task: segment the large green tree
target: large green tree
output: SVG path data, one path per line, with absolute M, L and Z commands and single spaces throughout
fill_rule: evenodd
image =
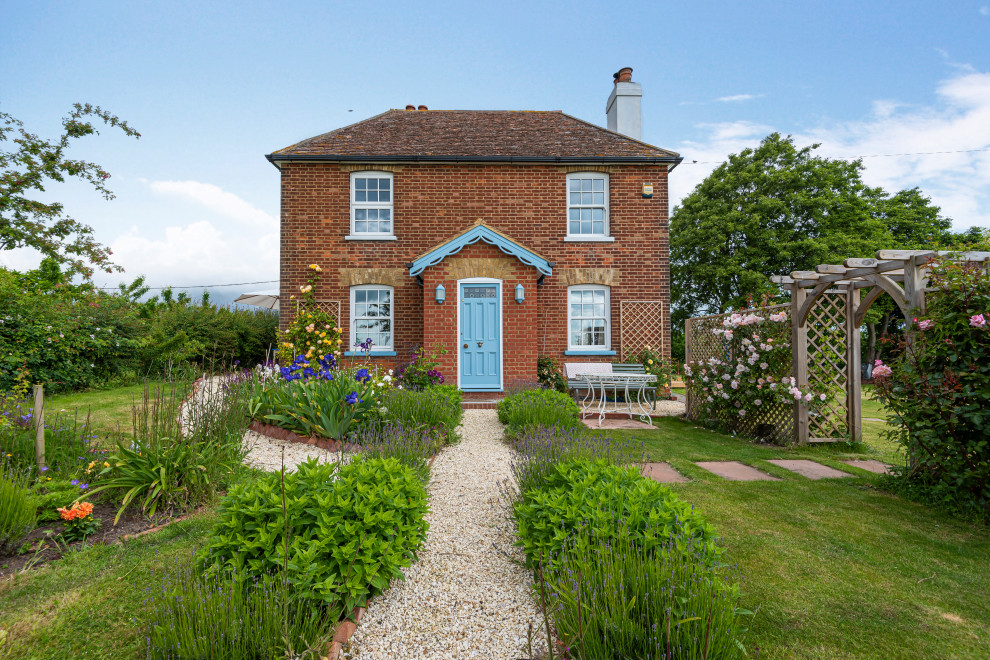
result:
M 86 181 L 108 200 L 115 196 L 105 184 L 111 175 L 96 163 L 68 158 L 67 153 L 72 141 L 98 132 L 93 120 L 100 120 L 107 125 L 118 128 L 130 137 L 141 137 L 126 122 L 97 106 L 77 103 L 62 121 L 63 132 L 55 141 L 46 140 L 26 131 L 20 121 L 6 113 L 0 111 L 0 143 L 13 143 L 11 150 L 0 144 L 0 251 L 29 246 L 57 264 L 65 265 L 71 273 L 81 273 L 88 277 L 95 266 L 110 272 L 121 269 L 110 261 L 111 251 L 96 241 L 91 227 L 66 215 L 62 203 L 38 201 L 37 194 L 45 191 L 49 181 L 64 182 L 68 177 Z
M 854 256 L 869 256 L 890 237 L 888 226 L 875 210 L 876 200 L 884 198 L 881 190 L 866 186 L 861 177 L 862 164 L 858 161 L 833 160 L 813 154 L 818 145 L 797 148 L 792 139 L 773 132 L 756 147 L 731 156 L 689 194 L 671 216 L 671 272 L 673 304 L 680 319 L 702 313 L 718 313 L 746 306 L 751 299 L 780 294 L 780 290 L 769 281 L 772 275 L 785 274 Z

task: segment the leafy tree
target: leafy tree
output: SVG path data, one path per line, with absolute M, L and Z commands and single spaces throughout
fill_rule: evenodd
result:
M 851 256 L 870 256 L 889 234 L 885 223 L 873 211 L 873 200 L 881 196 L 883 191 L 866 187 L 861 178 L 862 163 L 821 158 L 812 153 L 818 144 L 798 149 L 790 138 L 773 132 L 756 147 L 731 156 L 691 193 L 671 217 L 671 272 L 673 302 L 681 319 L 700 313 L 718 313 L 746 306 L 749 300 L 766 295 L 779 295 L 779 289 L 769 281 L 770 275 L 783 274 Z
M 22 247 L 34 248 L 58 264 L 68 266 L 70 273 L 81 273 L 87 277 L 93 273 L 88 263 L 110 272 L 122 270 L 110 260 L 111 250 L 95 241 L 92 228 L 66 215 L 62 204 L 57 202 L 46 203 L 33 198 L 37 193 L 44 192 L 49 181 L 64 182 L 68 176 L 88 182 L 107 200 L 115 197 L 106 184 L 110 174 L 97 164 L 68 158 L 67 153 L 72 141 L 98 132 L 90 118 L 100 119 L 109 126 L 121 129 L 126 135 L 138 138 L 140 134 L 119 118 L 97 106 L 75 103 L 70 113 L 62 120 L 63 132 L 56 141 L 48 141 L 26 131 L 22 122 L 0 111 L 0 143 L 11 141 L 15 146 L 12 150 L 0 149 L 0 251 Z

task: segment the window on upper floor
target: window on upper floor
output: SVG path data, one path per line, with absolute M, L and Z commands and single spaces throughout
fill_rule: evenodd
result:
M 372 284 L 352 286 L 350 290 L 350 330 L 352 347 L 371 339 L 371 351 L 393 351 L 393 288 L 385 285 Z
M 367 171 L 351 173 L 351 224 L 350 235 L 355 238 L 394 238 L 393 211 L 393 175 L 388 172 Z
M 576 285 L 568 288 L 568 350 L 576 351 L 587 350 L 610 350 L 610 313 L 609 288 L 605 286 L 591 285 Z
M 572 239 L 589 240 L 600 240 L 609 238 L 609 178 L 607 174 L 595 172 L 579 172 L 567 175 L 567 237 Z

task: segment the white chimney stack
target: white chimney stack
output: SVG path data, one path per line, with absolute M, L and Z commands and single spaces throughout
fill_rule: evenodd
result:
M 642 128 L 641 107 L 642 87 L 637 83 L 631 82 L 632 67 L 624 67 L 614 74 L 614 88 L 608 99 L 606 111 L 608 129 L 638 140 L 642 140 Z

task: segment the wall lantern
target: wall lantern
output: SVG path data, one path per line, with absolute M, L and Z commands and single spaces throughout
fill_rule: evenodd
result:
M 521 284 L 517 284 L 515 288 L 515 301 L 520 304 L 522 304 L 525 298 L 524 293 L 524 288 Z
M 435 297 L 437 304 L 443 304 L 445 300 L 445 289 L 442 284 L 438 284 L 435 290 Z

